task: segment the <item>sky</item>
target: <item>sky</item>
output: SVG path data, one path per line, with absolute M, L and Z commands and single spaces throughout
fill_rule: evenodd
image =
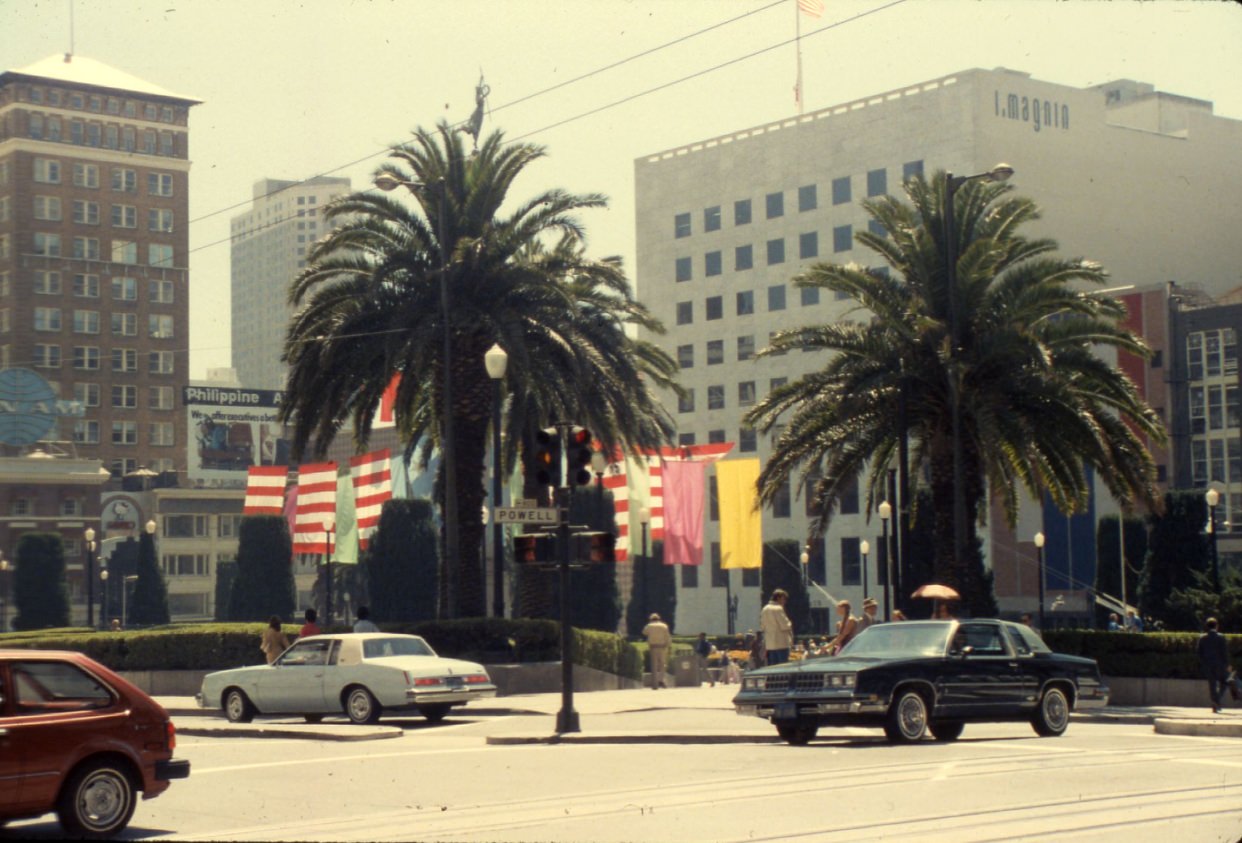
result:
M 520 199 L 553 187 L 609 196 L 609 207 L 582 214 L 592 255 L 620 255 L 631 270 L 634 263 L 634 160 L 646 155 L 798 114 L 794 98 L 799 26 L 805 108 L 808 112 L 972 68 L 1007 67 L 1046 81 L 1082 87 L 1126 77 L 1153 84 L 1161 91 L 1214 101 L 1216 114 L 1242 120 L 1242 5 L 1209 0 L 826 0 L 822 17 L 797 16 L 796 0 L 153 0 L 0 0 L 0 69 L 13 70 L 70 50 L 202 102 L 190 116 L 190 375 L 199 380 L 212 367 L 230 366 L 228 221 L 248 206 L 254 182 L 262 178 L 303 179 L 319 174 L 349 176 L 356 189 L 366 189 L 386 147 L 409 139 L 412 128 L 468 119 L 481 72 L 491 90 L 483 130 L 543 145 L 549 154 L 518 179 L 513 194 Z

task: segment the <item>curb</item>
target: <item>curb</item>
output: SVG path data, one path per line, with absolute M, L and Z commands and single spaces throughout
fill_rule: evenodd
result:
M 1235 737 L 1242 738 L 1242 721 L 1197 720 L 1189 719 L 1156 718 L 1154 722 L 1155 733 L 1173 735 L 1212 737 Z
M 493 746 L 576 744 L 615 745 L 634 744 L 655 745 L 667 744 L 686 745 L 712 745 L 750 743 L 755 744 L 784 743 L 777 735 L 707 734 L 700 733 L 688 734 L 643 732 L 639 733 L 614 733 L 592 734 L 574 733 L 543 735 L 524 735 L 488 736 L 485 743 Z
M 397 727 L 373 726 L 366 727 L 352 726 L 346 731 L 330 725 L 317 727 L 313 725 L 302 726 L 254 724 L 228 724 L 224 725 L 202 725 L 176 726 L 177 736 L 236 737 L 297 739 L 308 739 L 324 741 L 353 742 L 402 737 L 403 730 Z

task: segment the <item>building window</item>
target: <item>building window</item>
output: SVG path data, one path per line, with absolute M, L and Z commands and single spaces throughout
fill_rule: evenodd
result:
M 61 275 L 58 271 L 39 270 L 35 270 L 33 274 L 33 291 L 37 294 L 59 295 L 61 292 Z
M 778 311 L 786 309 L 786 290 L 785 285 L 773 285 L 768 288 L 768 311 Z
M 744 407 L 749 407 L 754 405 L 756 400 L 756 390 L 754 381 L 745 381 L 738 384 L 738 396 L 739 406 Z
M 113 168 L 111 171 L 111 190 L 132 193 L 137 193 L 137 182 L 136 171 L 125 168 Z
M 149 362 L 148 373 L 153 374 L 170 375 L 175 373 L 175 363 L 174 352 L 168 351 L 153 351 L 149 353 Z
M 34 351 L 33 363 L 36 368 L 59 368 L 61 365 L 61 347 L 57 344 L 35 344 Z
M 61 255 L 61 238 L 59 234 L 36 232 L 33 234 L 34 254 L 51 257 L 57 257 Z
M 680 325 L 693 324 L 693 302 L 678 302 L 676 305 L 676 324 Z
M 173 231 L 173 211 L 166 209 L 150 209 L 148 212 L 148 230 L 157 232 L 170 233 Z
M 153 446 L 175 446 L 174 424 L 170 422 L 151 422 L 149 425 L 149 444 Z
M 111 351 L 111 371 L 116 372 L 133 373 L 137 371 L 137 350 L 130 348 L 113 348 Z
M 766 216 L 769 219 L 778 218 L 784 215 L 783 192 L 769 193 L 765 198 Z
M 153 172 L 148 174 L 148 194 L 155 196 L 169 197 L 173 196 L 173 178 L 171 174 Z
M 59 308 L 41 307 L 34 308 L 34 330 L 44 332 L 59 332 L 62 327 L 61 311 Z
M 887 181 L 885 168 L 868 171 L 867 176 L 867 196 L 879 196 L 887 194 Z
M 800 259 L 804 259 L 813 258 L 818 256 L 818 233 L 814 231 L 799 234 L 799 255 Z
M 694 589 L 698 587 L 698 566 L 694 565 L 680 565 L 681 575 L 681 587 L 684 589 Z
M 90 310 L 73 310 L 73 332 L 84 334 L 98 334 L 100 331 L 100 315 L 98 311 Z
M 745 199 L 743 200 L 738 200 L 734 202 L 734 224 L 739 226 L 751 223 L 752 219 L 752 209 L 751 200 Z
M 97 371 L 100 367 L 100 349 L 96 346 L 73 346 L 73 369 L 83 371 Z M 96 402 L 93 406 L 98 406 L 97 395 Z
M 724 385 L 710 385 L 707 390 L 708 402 L 708 410 L 719 410 L 725 408 Z
M 75 274 L 73 278 L 73 295 L 76 297 L 93 298 L 98 298 L 100 293 L 99 275 L 83 273 L 81 274 Z
M 60 513 L 61 517 L 68 517 L 79 516 L 83 514 L 83 506 L 81 500 L 73 498 L 67 498 L 61 500 Z
M 94 420 L 76 419 L 74 425 L 73 437 L 76 444 L 99 444 L 100 440 L 100 423 Z
M 707 298 L 705 304 L 705 316 L 706 320 L 711 321 L 721 319 L 723 315 L 723 296 L 713 296 Z
M 853 237 L 851 224 L 834 227 L 833 232 L 833 238 L 834 252 L 838 253 L 851 250 Z
M 838 205 L 850 202 L 852 198 L 851 181 L 849 176 L 833 179 L 832 186 L 833 205 Z
M 674 225 L 675 233 L 675 238 L 681 238 L 690 236 L 691 232 L 691 216 L 688 212 L 675 215 Z
M 53 196 L 34 196 L 33 201 L 33 214 L 35 219 L 47 221 L 61 221 L 63 217 L 61 198 Z
M 922 159 L 917 161 L 907 162 L 903 164 L 902 173 L 903 182 L 912 178 L 921 177 L 924 171 L 923 163 Z
M 88 407 L 96 407 L 100 406 L 100 385 L 97 383 L 75 383 L 73 388 L 74 390 L 74 400 L 79 402 Z M 95 349 L 96 360 L 98 358 L 98 349 Z
M 142 137 L 142 152 L 146 154 L 156 155 L 157 147 L 157 134 L 155 130 L 143 130 Z
M 148 265 L 158 267 L 173 267 L 173 245 L 150 243 L 148 246 L 148 256 L 147 261 Z
M 111 259 L 113 263 L 130 264 L 137 264 L 138 260 L 137 249 L 137 243 L 133 241 L 121 240 L 113 240 L 111 244 Z
M 675 278 L 676 282 L 682 282 L 691 280 L 692 274 L 692 259 L 689 257 L 683 257 L 675 259 Z
M 754 314 L 754 296 L 753 291 L 741 291 L 736 294 L 737 311 L 738 316 Z
M 871 218 L 868 222 L 868 231 L 878 237 L 887 237 L 887 231 L 879 221 Z
M 112 421 L 112 435 L 111 440 L 113 445 L 133 445 L 137 444 L 137 423 L 133 421 Z
M 740 452 L 747 453 L 755 452 L 757 449 L 757 436 L 755 430 L 748 428 L 741 428 L 739 431 L 738 443 Z
M 714 276 L 719 276 L 722 272 L 722 253 L 719 251 L 713 251 L 705 254 L 705 275 L 709 277 Z
M 739 362 L 753 359 L 755 352 L 755 341 L 753 335 L 746 335 L 737 337 L 737 354 Z
M 681 369 L 686 369 L 694 367 L 694 348 L 693 344 L 687 344 L 683 345 L 679 345 L 677 349 L 677 354 L 678 364 Z
M 170 315 L 149 315 L 149 337 L 156 339 L 170 339 L 174 337 L 174 328 L 173 317 Z
M 61 179 L 61 166 L 58 160 L 39 158 L 35 158 L 33 162 L 33 178 L 35 182 L 53 184 L 59 184 Z
M 791 518 L 791 500 L 790 483 L 788 480 L 779 485 L 772 501 L 772 513 L 774 518 Z
M 110 315 L 111 321 L 111 333 L 115 336 L 137 336 L 137 314 L 131 313 L 113 313 Z
M 677 444 L 680 446 L 693 446 L 696 442 L 696 436 L 693 432 L 679 433 Z
M 862 584 L 860 542 L 857 537 L 843 537 L 840 542 L 842 586 L 858 586 Z
M 735 271 L 750 270 L 753 266 L 753 247 L 749 244 L 735 247 Z
M 173 409 L 173 388 L 168 386 L 154 386 L 149 388 L 149 408 L 155 410 L 169 410 Z
M 174 303 L 174 287 L 172 281 L 164 280 L 153 280 L 148 282 L 148 301 L 157 304 L 170 304 Z
M 73 204 L 73 221 L 78 224 L 98 225 L 100 209 L 99 203 L 91 201 L 81 200 L 75 200 Z
M 112 408 L 131 409 L 137 408 L 137 387 L 132 385 L 113 385 L 111 388 L 111 404 Z
M 111 279 L 111 295 L 114 300 L 131 301 L 136 301 L 137 297 L 137 281 L 135 278 L 118 276 Z
M 684 390 L 682 394 L 678 396 L 678 409 L 679 413 L 692 413 L 695 409 L 695 392 L 693 388 L 689 388 Z
M 72 245 L 72 256 L 77 259 L 95 260 L 99 260 L 100 256 L 100 240 L 97 238 L 79 237 L 74 237 Z
M 708 431 L 708 442 L 712 444 L 720 444 L 726 442 L 726 432 L 722 428 Z M 717 499 L 713 493 L 712 500 L 712 507 L 714 512 L 717 506 Z M 715 477 L 711 478 L 713 486 L 715 482 Z M 718 515 L 713 517 L 713 520 L 718 520 Z
M 798 190 L 798 204 L 800 212 L 806 212 L 817 208 L 817 188 L 815 184 L 802 186 Z
M 704 209 L 704 232 L 720 230 L 721 226 L 721 206 L 715 206 Z
M 819 304 L 819 293 L 820 291 L 818 287 L 803 287 L 800 291 L 802 306 L 809 306 Z
M 785 260 L 785 243 L 783 238 L 775 238 L 777 239 L 768 240 L 766 245 L 767 253 L 767 265 L 773 265 L 782 264 Z

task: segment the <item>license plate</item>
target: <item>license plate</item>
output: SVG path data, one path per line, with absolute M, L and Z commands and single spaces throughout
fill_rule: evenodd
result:
M 797 703 L 787 702 L 776 703 L 774 711 L 774 718 L 782 720 L 789 719 L 796 719 L 798 715 Z

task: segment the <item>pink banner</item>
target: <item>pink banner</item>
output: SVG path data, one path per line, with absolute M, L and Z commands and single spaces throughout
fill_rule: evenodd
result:
M 666 565 L 700 565 L 702 561 L 705 493 L 705 464 L 701 462 L 681 462 L 671 461 L 664 464 L 663 478 L 664 496 L 664 561 Z

